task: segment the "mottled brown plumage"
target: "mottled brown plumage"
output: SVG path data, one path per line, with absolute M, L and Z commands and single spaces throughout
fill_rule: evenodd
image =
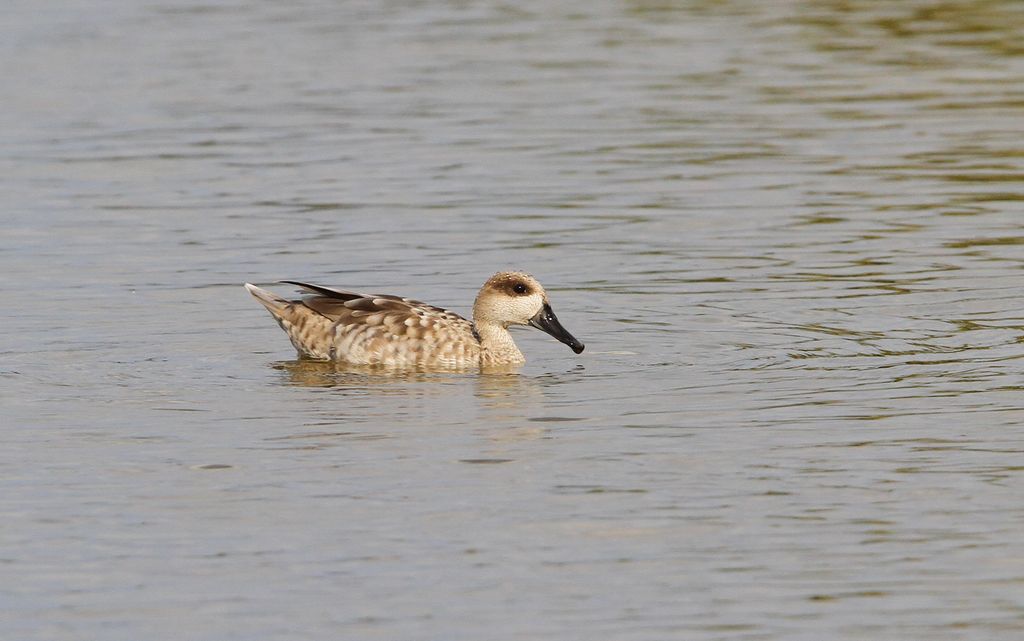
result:
M 584 346 L 563 329 L 551 310 L 546 293 L 536 280 L 523 272 L 500 272 L 486 282 L 475 300 L 472 323 L 455 313 L 411 299 L 388 295 L 367 295 L 293 281 L 282 281 L 300 287 L 313 295 L 297 300 L 288 300 L 246 282 L 246 289 L 269 310 L 301 355 L 311 358 L 344 362 L 356 365 L 377 365 L 393 367 L 458 367 L 515 364 L 525 360 L 508 331 L 509 325 L 532 324 L 564 342 L 579 354 Z

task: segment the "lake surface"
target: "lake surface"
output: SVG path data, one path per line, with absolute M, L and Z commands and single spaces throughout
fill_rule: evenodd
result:
M 1020 2 L 831 1 L 523 2 L 11 1 L 0 23 L 1 262 L 5 306 L 0 324 L 0 637 L 25 640 L 595 640 L 1018 640 L 1024 632 L 1024 9 Z M 290 279 L 419 298 L 467 314 L 480 283 L 501 268 L 525 268 L 546 284 L 559 319 L 588 346 L 581 356 L 531 328 L 515 332 L 529 363 L 502 375 L 423 373 L 390 376 L 298 361 L 285 336 L 240 285 Z

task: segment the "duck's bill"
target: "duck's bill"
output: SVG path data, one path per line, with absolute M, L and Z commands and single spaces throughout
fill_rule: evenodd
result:
M 545 304 L 541 310 L 528 322 L 533 326 L 545 332 L 561 342 L 567 345 L 577 354 L 584 351 L 585 346 L 568 332 L 560 323 L 549 305 Z

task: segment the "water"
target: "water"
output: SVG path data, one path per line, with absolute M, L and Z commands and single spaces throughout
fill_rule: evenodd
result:
M 0 30 L 3 321 L 0 325 L 0 390 L 4 420 L 0 466 L 0 630 L 10 639 L 615 639 L 620 640 L 1018 639 L 1024 629 L 1024 558 L 1022 497 L 1024 308 L 1019 291 L 1024 260 L 1024 9 L 1016 2 L 553 2 L 503 3 L 35 2 L 8 2 Z M 581 357 L 533 329 L 515 334 L 530 362 L 516 373 L 379 375 L 296 361 L 284 335 L 239 284 L 290 278 L 416 297 L 466 313 L 482 280 L 507 266 L 528 269 L 547 285 L 562 323 L 589 346 Z

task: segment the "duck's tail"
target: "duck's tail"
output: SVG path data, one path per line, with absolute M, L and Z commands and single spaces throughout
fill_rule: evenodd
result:
M 308 357 L 320 359 L 332 359 L 334 355 L 334 332 L 333 321 L 305 306 L 299 301 L 290 301 L 249 283 L 244 283 L 245 287 L 269 312 L 289 337 L 293 345 L 300 354 Z
M 271 312 L 275 317 L 279 317 L 282 310 L 291 304 L 291 302 L 263 289 L 249 283 L 244 283 L 244 288 Z

